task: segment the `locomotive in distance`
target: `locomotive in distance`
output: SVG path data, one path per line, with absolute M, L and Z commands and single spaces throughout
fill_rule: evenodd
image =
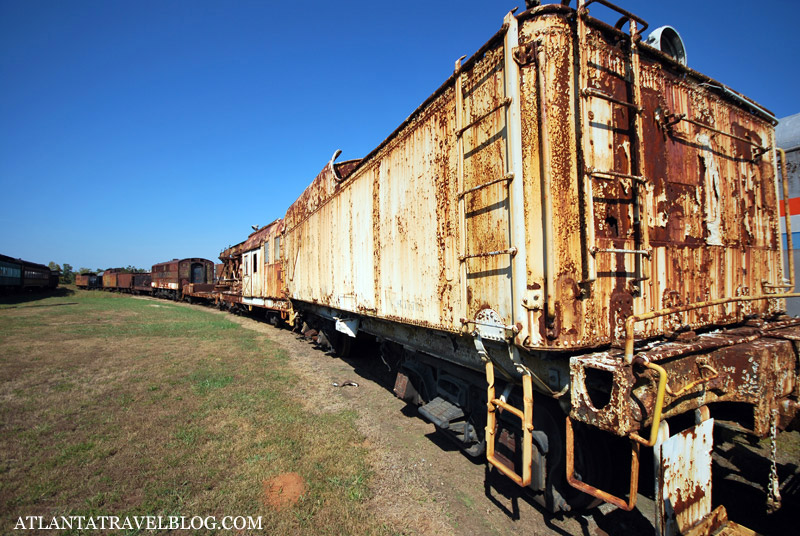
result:
M 647 21 L 605 0 L 581 0 L 578 5 L 530 3 L 525 13 L 507 13 L 500 30 L 470 58 L 457 60 L 453 74 L 371 153 L 360 159 L 337 162 L 339 150 L 284 215 L 221 253 L 215 283 L 208 278 L 210 261 L 190 258 L 159 271 L 174 274 L 173 286 L 157 287 L 154 265 L 150 291 L 175 298 L 202 299 L 230 309 L 260 309 L 298 329 L 315 331 L 342 354 L 357 336 L 374 337 L 398 369 L 394 391 L 468 454 L 481 457 L 552 511 L 568 511 L 605 501 L 627 511 L 636 507 L 641 457 L 652 456 L 657 469 L 652 484 L 657 534 L 713 532 L 729 522 L 724 506 L 711 509 L 711 473 L 714 425 L 734 422 L 739 432 L 774 442 L 780 430 L 798 427 L 800 320 L 785 315 L 785 299 L 795 297 L 792 266 L 784 275 L 778 206 L 781 150 L 774 148 L 774 116 L 762 106 L 685 65 L 686 52 L 676 30 L 663 26 L 644 39 Z M 772 509 L 781 505 L 774 447 L 770 473 L 764 475 L 765 500 Z M 615 26 L 590 16 L 591 5 L 601 4 L 621 17 Z

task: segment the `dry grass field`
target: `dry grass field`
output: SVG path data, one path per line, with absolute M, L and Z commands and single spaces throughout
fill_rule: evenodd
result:
M 63 290 L 58 296 L 0 302 L 0 534 L 10 533 L 19 516 L 106 515 L 262 516 L 265 534 L 376 534 L 392 533 L 367 512 L 369 472 L 362 437 L 354 425 L 355 414 L 347 410 L 317 414 L 304 409 L 295 396 L 298 378 L 286 369 L 286 354 L 262 334 L 243 329 L 225 316 L 170 303 L 100 292 Z
M 464 456 L 391 392 L 394 378 L 373 347 L 358 348 L 350 359 L 338 359 L 317 349 L 298 334 L 249 318 L 230 315 L 199 306 L 92 291 L 61 290 L 55 295 L 0 300 L 0 534 L 31 534 L 13 530 L 19 516 L 218 516 L 262 516 L 262 534 L 447 535 L 463 534 L 616 536 L 651 533 L 652 490 L 642 486 L 637 509 L 629 513 L 604 507 L 568 516 L 548 513 L 504 477 L 486 471 L 484 461 Z M 721 455 L 715 455 L 714 499 L 727 505 L 732 518 L 764 534 L 791 534 L 799 505 L 800 432 L 782 434 L 778 447 L 779 476 L 785 483 L 783 509 L 766 516 L 764 487 L 768 471 L 766 442 L 748 442 L 721 429 L 715 435 Z M 158 534 L 134 529 L 113 534 Z M 358 387 L 335 387 L 354 379 Z M 252 531 L 231 531 L 224 534 L 248 534 Z

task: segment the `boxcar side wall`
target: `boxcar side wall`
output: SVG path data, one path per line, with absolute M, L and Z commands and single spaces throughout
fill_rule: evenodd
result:
M 504 325 L 517 324 L 517 344 L 532 350 L 592 348 L 623 337 L 624 319 L 631 314 L 725 297 L 765 293 L 764 285 L 782 283 L 773 152 L 757 153 L 772 145 L 772 125 L 707 87 L 707 79 L 695 78 L 654 53 L 640 53 L 641 136 L 637 136 L 628 107 L 585 96 L 581 84 L 626 102 L 632 99 L 632 73 L 625 39 L 602 25 L 590 25 L 579 51 L 576 24 L 566 13 L 547 11 L 519 23 L 518 80 L 509 79 L 502 35 L 492 41 L 349 176 L 340 182 L 331 163 L 286 213 L 286 277 L 290 295 L 297 300 L 407 324 L 455 332 L 490 308 Z M 657 336 L 686 323 L 695 328 L 737 322 L 747 314 L 777 311 L 775 300 L 705 309 L 637 325 L 637 336 Z M 508 134 L 516 128 L 522 135 L 522 177 L 502 180 L 512 167 Z M 645 177 L 637 199 L 630 180 L 588 178 L 587 169 Z M 521 181 L 525 221 L 512 221 L 511 181 Z M 516 124 L 503 102 L 518 82 L 520 118 Z M 526 251 L 521 273 L 512 255 L 494 252 Z M 663 116 L 687 118 L 667 127 Z M 515 225 L 524 228 L 523 239 L 515 244 Z M 641 225 L 646 225 L 650 243 L 643 245 Z M 514 278 L 524 278 L 524 284 L 513 286 Z M 627 253 L 647 250 L 647 256 Z M 579 54 L 586 58 L 580 71 Z

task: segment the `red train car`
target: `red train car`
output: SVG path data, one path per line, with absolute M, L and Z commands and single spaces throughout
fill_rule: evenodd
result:
M 120 275 L 127 273 L 124 268 L 115 268 L 113 269 L 109 269 L 104 272 L 102 278 L 102 284 L 103 288 L 108 290 L 119 291 L 121 290 L 120 279 Z
M 151 273 L 151 284 L 154 296 L 176 299 L 182 299 L 184 286 L 191 284 L 214 284 L 214 262 L 201 258 L 187 258 L 181 260 L 177 259 L 153 265 Z

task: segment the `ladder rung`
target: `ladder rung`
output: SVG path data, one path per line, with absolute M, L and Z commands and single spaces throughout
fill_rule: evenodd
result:
M 619 178 L 623 178 L 630 179 L 636 182 L 643 183 L 647 182 L 646 178 L 642 176 L 627 174 L 611 171 L 603 171 L 597 170 L 593 168 L 588 168 L 586 171 L 587 174 L 594 178 L 606 179 L 612 177 Z
M 459 200 L 468 194 L 486 187 L 502 182 L 507 182 L 513 180 L 515 174 L 511 173 L 507 173 L 506 175 L 500 178 L 492 180 L 469 189 L 463 191 L 458 194 L 458 198 Z
M 463 262 L 464 261 L 470 258 L 487 257 L 491 256 L 495 256 L 507 254 L 512 256 L 516 255 L 517 251 L 518 251 L 516 247 L 512 247 L 507 249 L 489 252 L 485 252 L 465 255 L 459 256 L 459 261 Z
M 627 107 L 638 113 L 642 111 L 640 107 L 633 103 L 625 101 L 620 100 L 614 97 L 609 94 L 597 89 L 593 88 L 585 88 L 581 91 L 584 97 L 595 97 L 603 99 L 619 105 Z
M 496 106 L 480 116 L 479 116 L 471 122 L 456 131 L 456 136 L 460 137 L 465 131 L 479 123 L 488 117 L 496 111 L 504 107 L 509 105 L 512 101 L 511 97 L 506 97 Z
M 496 398 L 490 401 L 492 405 L 502 409 L 511 413 L 519 418 L 523 421 L 525 420 L 524 412 L 516 407 L 509 404 L 501 399 Z
M 651 250 L 644 250 L 622 249 L 616 249 L 612 248 L 608 249 L 594 247 L 590 249 L 593 256 L 598 253 L 618 253 L 639 255 L 643 255 L 649 258 L 651 254 Z

